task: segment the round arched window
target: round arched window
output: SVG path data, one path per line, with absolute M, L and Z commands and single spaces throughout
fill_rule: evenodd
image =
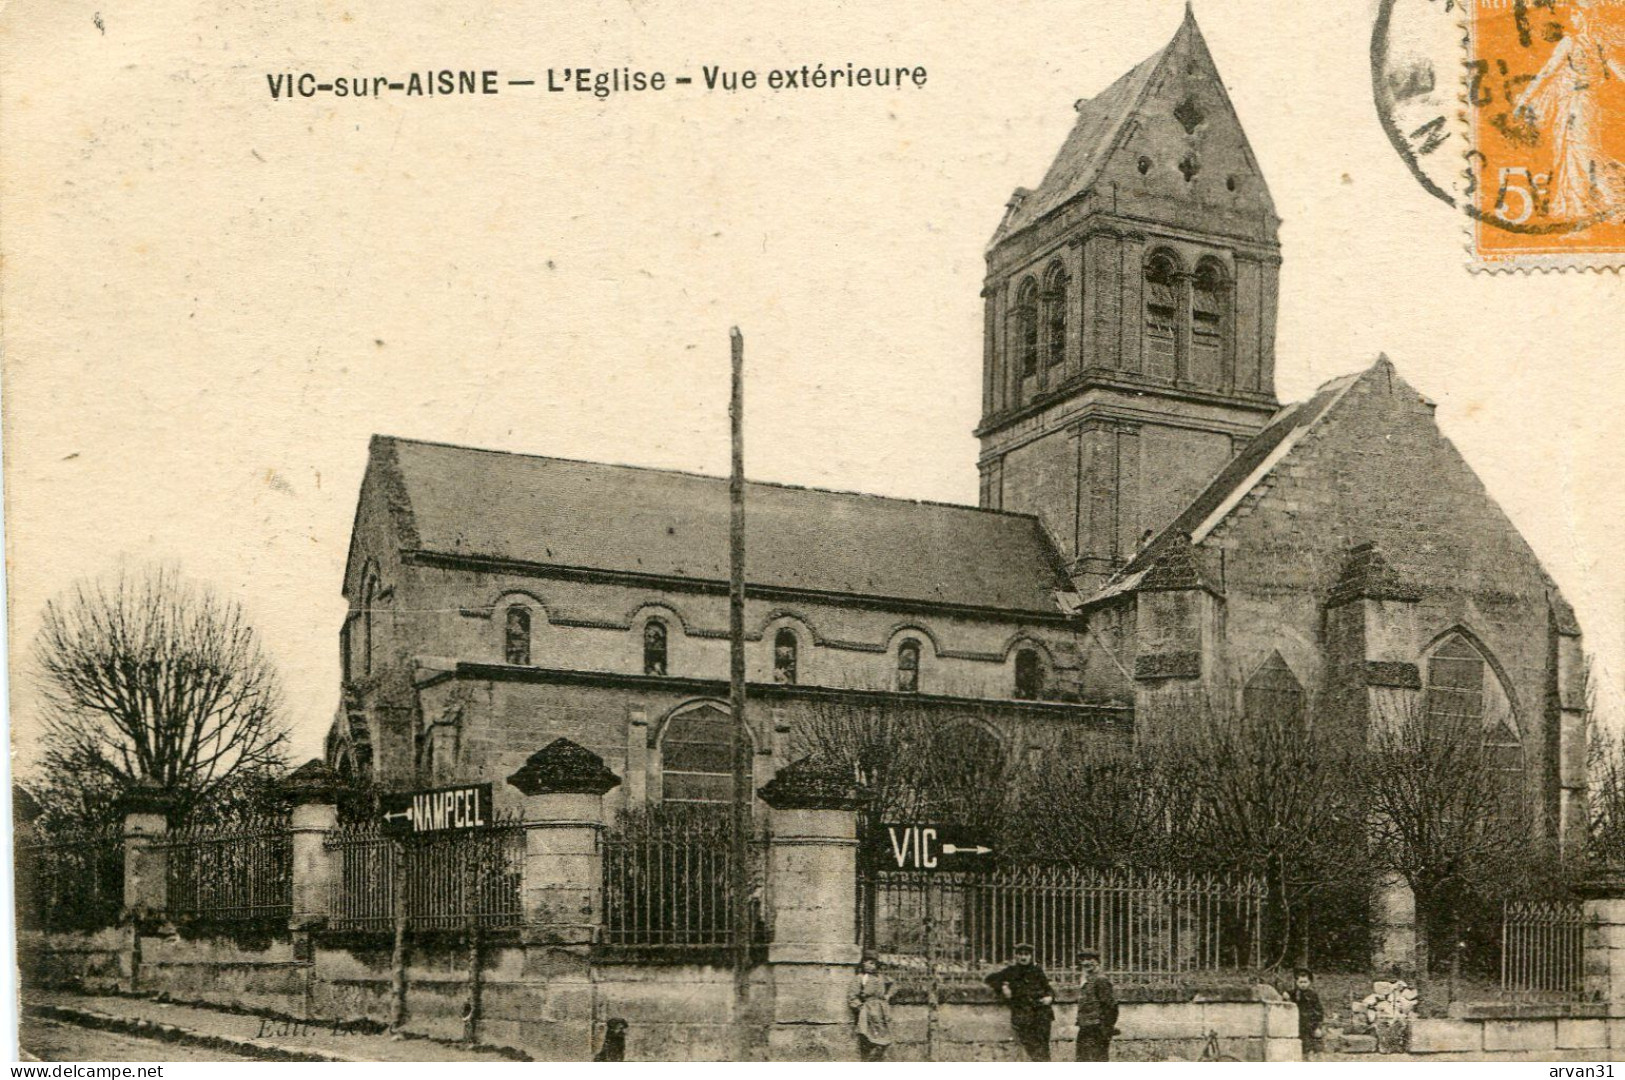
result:
M 774 637 L 773 676 L 776 683 L 790 685 L 796 684 L 798 680 L 798 644 L 795 632 L 787 628 L 781 628 Z
M 643 635 L 643 666 L 645 675 L 666 675 L 668 670 L 667 627 L 663 621 L 651 618 L 645 625 Z
M 1014 697 L 1023 700 L 1036 700 L 1042 697 L 1044 689 L 1044 673 L 1041 655 L 1036 649 L 1024 648 L 1017 652 L 1015 658 L 1015 676 Z
M 531 619 L 529 610 L 519 604 L 507 608 L 504 629 L 504 658 L 506 663 L 512 665 L 529 665 L 531 661 Z
M 920 644 L 916 639 L 906 639 L 899 645 L 897 657 L 896 686 L 898 691 L 908 693 L 918 692 L 919 688 L 920 660 Z

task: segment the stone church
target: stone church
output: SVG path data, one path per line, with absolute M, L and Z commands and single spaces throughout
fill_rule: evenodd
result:
M 762 483 L 747 485 L 747 644 L 751 728 L 762 782 L 792 753 L 798 726 L 849 708 L 915 708 L 991 761 L 1016 764 L 1076 738 L 1126 740 L 1160 700 L 1195 693 L 1301 708 L 1358 732 L 1376 709 L 1430 697 L 1473 713 L 1551 829 L 1582 831 L 1585 740 L 1579 627 L 1531 550 L 1436 423 L 1433 406 L 1384 357 L 1284 407 L 1274 393 L 1279 224 L 1268 188 L 1195 19 L 1189 15 L 1169 44 L 1095 97 L 1078 101 L 1075 127 L 1037 188 L 1016 188 L 987 250 L 979 508 Z M 618 806 L 728 798 L 727 480 L 678 472 L 514 454 L 379 436 L 372 441 L 344 575 L 343 696 L 326 750 L 335 769 L 401 787 L 479 779 L 500 781 L 541 745 L 563 735 L 597 752 L 624 781 L 609 797 Z

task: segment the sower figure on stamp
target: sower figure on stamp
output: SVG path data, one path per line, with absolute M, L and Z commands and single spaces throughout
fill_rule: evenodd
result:
M 891 1030 L 890 1003 L 895 988 L 891 979 L 880 972 L 878 958 L 872 954 L 865 954 L 862 959 L 850 993 L 848 1003 L 855 1013 L 855 1023 L 861 1061 L 882 1061 L 892 1040 Z
M 1027 1058 L 1034 1061 L 1051 1061 L 1050 1037 L 1053 1020 L 1053 988 L 1041 967 L 1034 962 L 1034 948 L 1028 944 L 1018 944 L 1014 951 L 1014 963 L 988 976 L 985 981 L 1009 1005 L 1013 1032 Z
M 1087 949 L 1079 952 L 1078 958 L 1082 974 L 1077 1003 L 1077 1035 L 1075 1061 L 1109 1061 L 1111 1039 L 1118 1033 L 1116 1026 L 1119 1010 L 1113 985 L 1102 975 L 1100 955 L 1097 950 Z

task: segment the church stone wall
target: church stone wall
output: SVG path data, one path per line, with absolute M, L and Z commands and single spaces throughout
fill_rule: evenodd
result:
M 1227 433 L 1151 425 L 1140 428 L 1139 507 L 1138 516 L 1142 529 L 1160 529 L 1173 520 L 1232 458 L 1232 437 Z
M 1077 558 L 1077 516 L 1079 473 L 1079 448 L 1076 436 L 1040 439 L 1018 446 L 1005 456 L 1002 509 L 1010 512 L 1034 514 L 1041 517 L 1057 548 L 1069 559 Z
M 1454 628 L 1463 628 L 1480 643 L 1512 698 L 1532 785 L 1543 782 L 1556 748 L 1549 732 L 1547 685 L 1553 664 L 1547 581 L 1533 553 L 1435 423 L 1431 407 L 1383 361 L 1360 378 L 1344 398 L 1205 543 L 1207 572 L 1221 575 L 1226 598 L 1229 662 L 1239 671 L 1251 670 L 1278 648 L 1311 693 L 1324 688 L 1325 602 L 1353 546 L 1374 541 L 1400 579 L 1421 592 L 1414 606 L 1415 663 L 1422 664 L 1426 647 Z M 1366 648 L 1383 634 L 1366 627 Z
M 518 810 L 519 794 L 504 783 L 537 749 L 563 736 L 598 754 L 623 782 L 605 796 L 606 809 L 615 810 L 657 800 L 661 793 L 661 740 L 669 717 L 708 702 L 726 711 L 727 687 L 721 682 L 675 679 L 582 680 L 508 676 L 486 671 L 431 677 L 419 691 L 426 736 L 436 741 L 432 759 L 426 757 L 419 782 L 438 785 L 467 781 L 495 782 L 499 809 Z M 1126 741 L 1133 736 L 1129 711 L 1054 704 L 948 701 L 887 695 L 881 701 L 834 694 L 754 689 L 748 707 L 756 749 L 756 785 L 765 784 L 781 766 L 802 752 L 797 732 L 803 725 L 832 723 L 827 717 L 849 715 L 848 710 L 920 708 L 932 724 L 947 728 L 966 723 L 994 736 L 1006 768 L 1015 769 L 1058 746 L 1096 739 Z
M 698 678 L 727 678 L 729 657 L 727 596 L 715 593 L 419 565 L 406 569 L 410 616 L 401 627 L 401 637 L 414 656 L 497 663 L 504 660 L 504 612 L 514 603 L 531 611 L 531 667 L 643 674 L 643 627 L 650 618 L 662 619 L 668 628 L 668 675 Z M 1075 684 L 1075 631 L 1062 621 L 887 609 L 857 600 L 746 600 L 747 678 L 772 683 L 774 638 L 781 627 L 797 634 L 797 683 L 855 689 L 889 690 L 896 687 L 898 643 L 910 636 L 921 643 L 920 690 L 927 693 L 998 699 L 1013 696 L 1015 651 L 1021 643 L 1034 643 L 1044 657 L 1056 694 Z
M 1099 702 L 1134 702 L 1136 695 L 1136 684 L 1132 674 L 1137 654 L 1137 608 L 1132 596 L 1093 608 L 1080 618 L 1084 624 L 1080 649 L 1080 674 L 1085 700 Z

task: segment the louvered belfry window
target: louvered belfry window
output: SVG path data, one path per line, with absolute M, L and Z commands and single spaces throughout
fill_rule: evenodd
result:
M 1179 326 L 1182 307 L 1178 264 L 1171 252 L 1159 251 L 1152 255 L 1146 265 L 1144 288 L 1145 330 L 1145 367 L 1147 375 L 1172 380 L 1176 375 Z
M 1021 285 L 1018 293 L 1016 315 L 1019 364 L 1019 378 L 1023 379 L 1037 375 L 1039 365 L 1039 290 L 1033 279 L 1029 278 Z

